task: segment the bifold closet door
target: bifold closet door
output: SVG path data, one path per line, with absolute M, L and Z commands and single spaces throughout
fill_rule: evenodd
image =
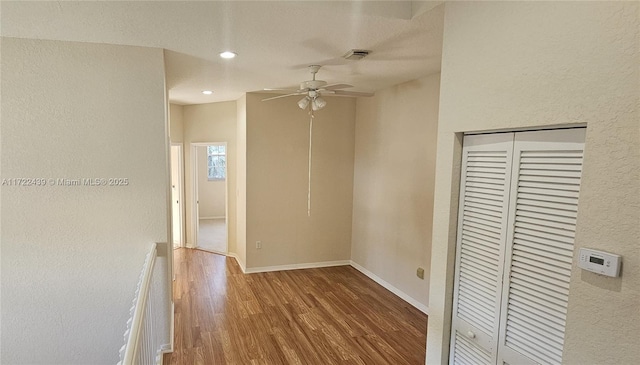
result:
M 465 136 L 463 147 L 463 159 L 457 239 L 456 267 L 450 357 L 452 364 L 496 364 L 505 245 L 507 230 L 507 212 L 509 205 L 509 198 L 512 155 L 514 133 L 509 133 Z
M 573 256 L 574 242 L 585 135 L 585 128 L 515 133 L 512 181 L 509 210 L 508 237 L 505 258 L 503 297 L 500 323 L 499 364 L 560 364 L 562 360 L 566 314 Z
M 458 228 L 450 361 L 454 364 L 561 364 L 566 314 L 573 255 L 573 250 L 585 133 L 585 128 L 464 136 Z

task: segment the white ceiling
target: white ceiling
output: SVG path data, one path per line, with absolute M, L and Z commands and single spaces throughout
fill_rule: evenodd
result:
M 355 85 L 354 91 L 374 91 L 440 71 L 444 7 L 437 1 L 201 1 L 178 2 L 114 1 L 55 2 L 3 1 L 0 10 L 0 32 L 2 36 L 102 43 L 166 48 L 167 84 L 171 101 L 180 104 L 194 104 L 237 99 L 246 92 L 257 91 L 270 87 L 296 87 L 302 81 L 311 78 L 306 66 L 313 64 L 324 65 L 317 77 L 330 83 L 341 82 Z M 344 60 L 340 57 L 353 47 L 373 51 L 367 58 L 359 61 Z M 221 59 L 218 55 L 223 50 L 232 50 L 239 56 L 232 60 Z M 201 90 L 214 90 L 214 95 L 202 95 Z

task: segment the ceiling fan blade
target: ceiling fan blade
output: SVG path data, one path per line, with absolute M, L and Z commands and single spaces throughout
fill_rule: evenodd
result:
M 345 91 L 341 90 L 335 90 L 333 94 L 336 96 L 360 97 L 369 97 L 374 96 L 374 93 L 364 92 Z
M 297 93 L 294 93 L 283 95 L 273 97 L 264 99 L 261 100 L 263 101 L 267 101 L 282 98 L 299 95 L 304 95 L 304 93 L 300 93 L 296 92 Z
M 349 88 L 353 87 L 353 85 L 345 84 L 331 84 L 323 87 L 322 88 L 322 89 L 329 90 L 333 90 L 340 89 Z
M 300 90 L 292 89 L 274 88 L 264 88 L 263 91 L 266 92 L 275 93 L 273 92 L 284 93 L 293 93 L 300 92 Z

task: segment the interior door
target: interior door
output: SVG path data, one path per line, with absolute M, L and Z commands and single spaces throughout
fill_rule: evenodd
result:
M 192 189 L 194 207 L 192 215 L 193 219 L 193 231 L 192 235 L 193 239 L 193 248 L 198 248 L 199 219 L 200 221 L 199 195 L 198 197 L 199 187 L 198 181 L 199 177 L 198 168 L 199 164 L 198 159 L 198 145 L 192 145 L 192 150 L 191 154 L 193 162 L 192 169 L 193 191 Z
M 503 269 L 506 235 L 507 215 L 503 213 L 509 209 L 509 197 L 514 133 L 465 136 L 463 150 L 463 159 L 457 241 L 456 276 L 454 291 L 454 311 L 452 321 L 452 331 L 450 360 L 455 364 L 495 364 L 497 360 L 497 337 L 499 326 Z
M 508 241 L 506 251 L 499 349 L 499 363 L 518 364 L 561 364 L 573 254 L 585 135 L 586 129 L 580 128 L 516 133 L 514 145 L 513 183 L 511 187 L 508 230 Z
M 172 237 L 173 247 L 178 249 L 182 244 L 182 239 L 183 235 L 182 230 L 183 226 L 182 221 L 182 159 L 181 146 L 175 145 L 171 145 L 171 177 L 172 221 Z

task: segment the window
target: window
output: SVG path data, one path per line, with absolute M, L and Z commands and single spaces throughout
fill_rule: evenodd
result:
M 208 180 L 224 180 L 226 177 L 226 146 L 222 145 L 215 145 L 213 146 L 207 146 Z

